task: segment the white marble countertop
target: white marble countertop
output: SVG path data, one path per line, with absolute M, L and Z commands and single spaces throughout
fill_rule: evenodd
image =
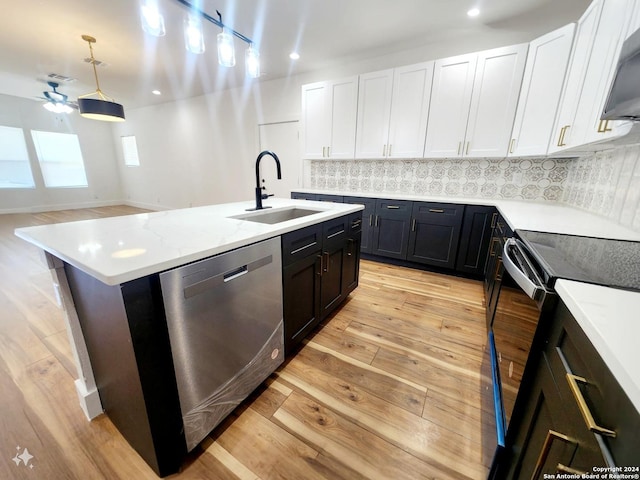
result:
M 509 200 L 432 196 L 426 196 L 327 191 L 307 189 L 296 189 L 296 191 L 329 195 L 341 195 L 416 201 L 495 206 L 505 218 L 511 229 L 517 229 L 530 230 L 626 240 L 640 241 L 640 233 L 603 217 L 584 210 L 553 202 L 538 202 L 522 200 Z
M 109 285 L 114 285 L 172 268 L 334 218 L 361 210 L 362 206 L 358 205 L 271 198 L 263 201 L 263 205 L 273 207 L 262 212 L 272 212 L 294 206 L 318 211 L 318 213 L 272 225 L 231 218 L 238 215 L 252 215 L 247 209 L 256 205 L 251 201 L 97 219 L 21 228 L 15 230 L 16 235 L 89 274 Z
M 640 293 L 566 280 L 556 280 L 555 289 L 605 362 L 640 414 Z

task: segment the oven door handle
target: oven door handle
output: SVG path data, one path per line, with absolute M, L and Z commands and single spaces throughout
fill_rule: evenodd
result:
M 534 282 L 518 268 L 509 255 L 508 252 L 509 247 L 518 248 L 516 242 L 515 238 L 510 238 L 506 240 L 503 248 L 502 261 L 505 268 L 512 278 L 532 300 L 537 300 L 544 292 L 544 288 Z

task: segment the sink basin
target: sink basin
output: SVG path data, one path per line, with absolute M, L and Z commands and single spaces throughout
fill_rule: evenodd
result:
M 323 212 L 320 210 L 313 210 L 295 207 L 278 210 L 263 210 L 258 212 L 229 217 L 236 219 L 254 222 L 266 224 L 275 224 L 303 217 Z

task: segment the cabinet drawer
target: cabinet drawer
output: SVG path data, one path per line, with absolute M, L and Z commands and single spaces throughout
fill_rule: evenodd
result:
M 296 261 L 319 252 L 322 247 L 322 242 L 323 224 L 316 224 L 282 235 L 282 259 L 283 265 L 288 265 Z
M 546 348 L 554 378 L 558 385 L 565 385 L 569 388 L 560 388 L 564 403 L 573 403 L 578 405 L 585 423 L 588 427 L 588 414 L 592 417 L 591 430 L 595 433 L 601 433 L 604 444 L 610 451 L 616 466 L 637 465 L 640 448 L 640 415 L 631 402 L 583 331 L 564 304 L 560 301 L 556 313 L 557 321 L 551 333 L 549 342 Z M 615 437 L 603 432 L 598 432 L 599 426 L 614 432 Z
M 327 221 L 322 224 L 322 235 L 323 245 L 325 249 L 329 245 L 337 243 L 341 243 L 345 241 L 348 235 L 350 229 L 349 218 L 349 214 L 341 217 Z
M 394 217 L 403 217 L 410 218 L 412 207 L 413 202 L 402 200 L 394 200 L 378 199 L 376 202 L 376 214 L 387 218 Z
M 349 215 L 348 226 L 349 224 L 349 235 L 354 234 L 360 232 L 362 229 L 362 210 L 357 212 Z
M 448 224 L 453 223 L 461 224 L 462 220 L 462 216 L 464 211 L 464 205 L 450 204 L 419 202 L 414 202 L 412 213 L 414 217 L 419 218 L 431 219 L 438 222 L 443 222 Z

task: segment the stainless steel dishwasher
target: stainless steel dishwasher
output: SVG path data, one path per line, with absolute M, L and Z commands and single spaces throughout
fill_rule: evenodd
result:
M 284 361 L 284 350 L 280 238 L 277 237 L 177 268 L 160 274 L 160 280 L 165 305 L 168 328 L 187 446 L 190 451 L 242 401 Z

